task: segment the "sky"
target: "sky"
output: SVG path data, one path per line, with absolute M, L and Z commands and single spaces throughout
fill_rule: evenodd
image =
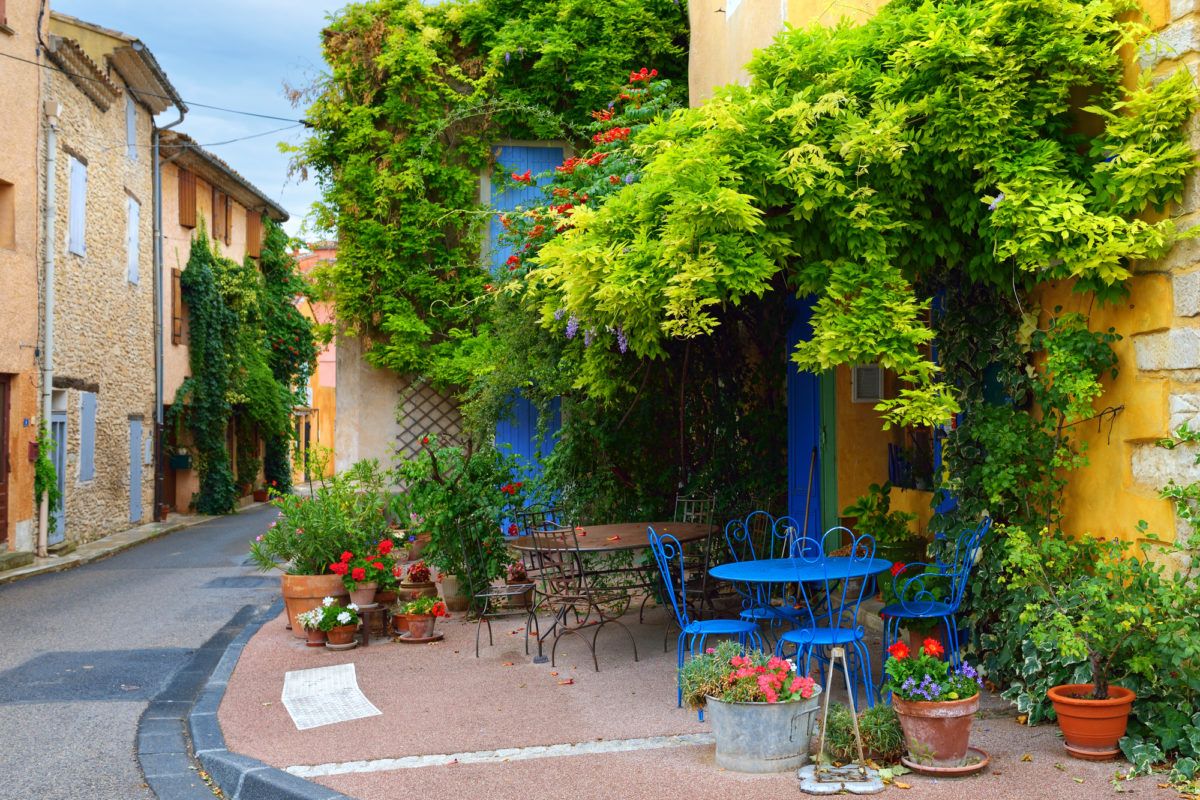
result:
M 312 203 L 320 197 L 315 182 L 288 177 L 288 157 L 278 151 L 277 142 L 300 143 L 306 130 L 298 127 L 228 144 L 213 144 L 289 126 L 288 122 L 256 118 L 191 106 L 195 102 L 299 120 L 305 110 L 293 107 L 284 95 L 284 84 L 303 87 L 323 72 L 319 35 L 330 13 L 344 5 L 338 0 L 64 0 L 50 0 L 51 9 L 142 39 L 190 109 L 179 128 L 229 164 L 291 215 L 285 229 L 296 236 Z M 156 119 L 160 125 L 174 120 L 178 113 L 171 108 Z

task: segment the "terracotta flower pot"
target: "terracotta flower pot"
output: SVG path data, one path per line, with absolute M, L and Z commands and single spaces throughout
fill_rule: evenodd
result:
M 432 636 L 436 619 L 433 615 L 410 614 L 406 614 L 409 637 L 416 639 L 424 639 Z
M 349 644 L 354 638 L 358 626 L 354 624 L 333 627 L 327 632 L 328 642 L 335 645 Z
M 960 700 L 930 702 L 924 701 L 910 701 L 894 695 L 893 706 L 898 716 L 903 732 L 910 759 L 922 765 L 941 767 L 957 767 L 963 764 L 968 749 L 971 725 L 979 704 L 979 694 Z
M 448 611 L 461 612 L 468 610 L 469 598 L 460 579 L 454 575 L 444 575 L 440 582 L 440 593 Z
M 532 587 L 519 595 L 513 595 L 508 600 L 510 606 L 520 608 L 528 609 L 532 603 L 533 590 Z M 516 580 L 509 580 L 506 578 L 505 583 L 510 586 L 516 584 L 532 584 L 533 582 L 527 578 Z
M 343 585 L 341 577 L 336 575 L 285 575 L 281 576 L 281 588 L 291 629 L 296 638 L 306 638 L 306 633 L 296 619 L 298 614 L 311 610 L 320 606 L 324 597 L 330 596 L 343 605 L 348 602 L 348 594 Z
M 408 601 L 417 599 L 421 597 L 436 597 L 438 594 L 437 586 L 433 581 L 416 583 L 402 582 L 397 594 L 399 599 Z
M 408 626 L 407 615 L 402 613 L 392 614 L 390 618 L 393 633 L 399 635 L 408 632 Z
M 306 645 L 309 647 L 323 647 L 327 639 L 327 635 L 325 631 L 318 629 L 306 631 L 307 640 Z
M 255 489 L 253 492 L 253 500 L 256 502 L 267 502 L 269 498 L 268 490 L 264 488 L 265 489 Z
M 1109 699 L 1102 700 L 1086 699 L 1094 690 L 1093 684 L 1071 684 L 1056 686 L 1048 690 L 1047 694 L 1054 707 L 1067 751 L 1071 756 L 1084 760 L 1102 761 L 1114 758 L 1120 753 L 1117 743 L 1125 734 L 1129 715 L 1136 696 L 1134 692 L 1123 687 L 1109 685 Z
M 375 601 L 375 597 L 377 590 L 377 583 L 373 581 L 356 584 L 357 588 L 349 591 L 350 601 L 360 607 L 372 605 Z
M 377 590 L 375 595 L 374 602 L 385 606 L 389 606 L 397 600 L 397 592 L 394 590 Z
M 425 533 L 421 533 L 416 535 L 414 540 L 408 542 L 406 546 L 408 551 L 408 557 L 410 561 L 415 561 L 420 560 L 421 554 L 429 543 L 431 538 L 429 534 Z

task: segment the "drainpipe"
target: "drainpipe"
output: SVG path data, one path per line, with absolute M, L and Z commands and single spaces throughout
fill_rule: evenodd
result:
M 44 287 L 44 317 L 42 361 L 42 421 L 49 432 L 51 424 L 54 365 L 53 355 L 54 335 L 54 285 L 56 240 L 55 227 L 57 211 L 56 189 L 57 138 L 58 118 L 61 108 L 55 101 L 46 100 L 43 109 L 47 124 L 46 147 L 46 203 L 44 217 L 43 275 Z M 46 557 L 50 522 L 49 491 L 42 496 L 39 511 L 39 525 L 36 552 L 39 557 Z
M 162 231 L 162 198 L 160 148 L 160 132 L 180 125 L 184 118 L 185 108 L 181 103 L 177 103 L 178 119 L 162 127 L 154 125 L 152 134 L 153 170 L 153 249 L 155 372 L 155 421 L 154 432 L 155 462 L 153 520 L 160 521 L 166 517 L 162 512 L 165 477 L 163 445 L 164 407 L 163 283 L 162 276 L 163 254 Z

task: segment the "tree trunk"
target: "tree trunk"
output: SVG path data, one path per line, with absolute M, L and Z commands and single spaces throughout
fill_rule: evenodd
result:
M 1101 700 L 1108 699 L 1108 683 L 1107 672 L 1100 653 L 1092 651 L 1089 655 L 1092 669 L 1094 689 L 1093 699 Z

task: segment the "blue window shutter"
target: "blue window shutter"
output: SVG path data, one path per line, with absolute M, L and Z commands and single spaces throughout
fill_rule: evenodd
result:
M 127 95 L 126 110 L 126 124 L 127 146 L 128 158 L 132 161 L 137 161 L 138 157 L 136 139 L 136 108 L 135 103 L 132 97 Z
M 140 216 L 140 204 L 133 197 L 127 197 L 127 231 L 126 235 L 127 255 L 127 280 L 134 285 L 139 283 L 139 261 L 140 257 L 139 238 Z
M 68 249 L 72 254 L 85 255 L 86 190 L 87 184 L 87 166 L 73 156 L 69 158 L 70 169 L 69 190 Z
M 94 459 L 96 426 L 97 400 L 96 394 L 91 392 L 80 392 L 80 434 L 79 481 L 87 481 L 95 478 L 95 463 Z

